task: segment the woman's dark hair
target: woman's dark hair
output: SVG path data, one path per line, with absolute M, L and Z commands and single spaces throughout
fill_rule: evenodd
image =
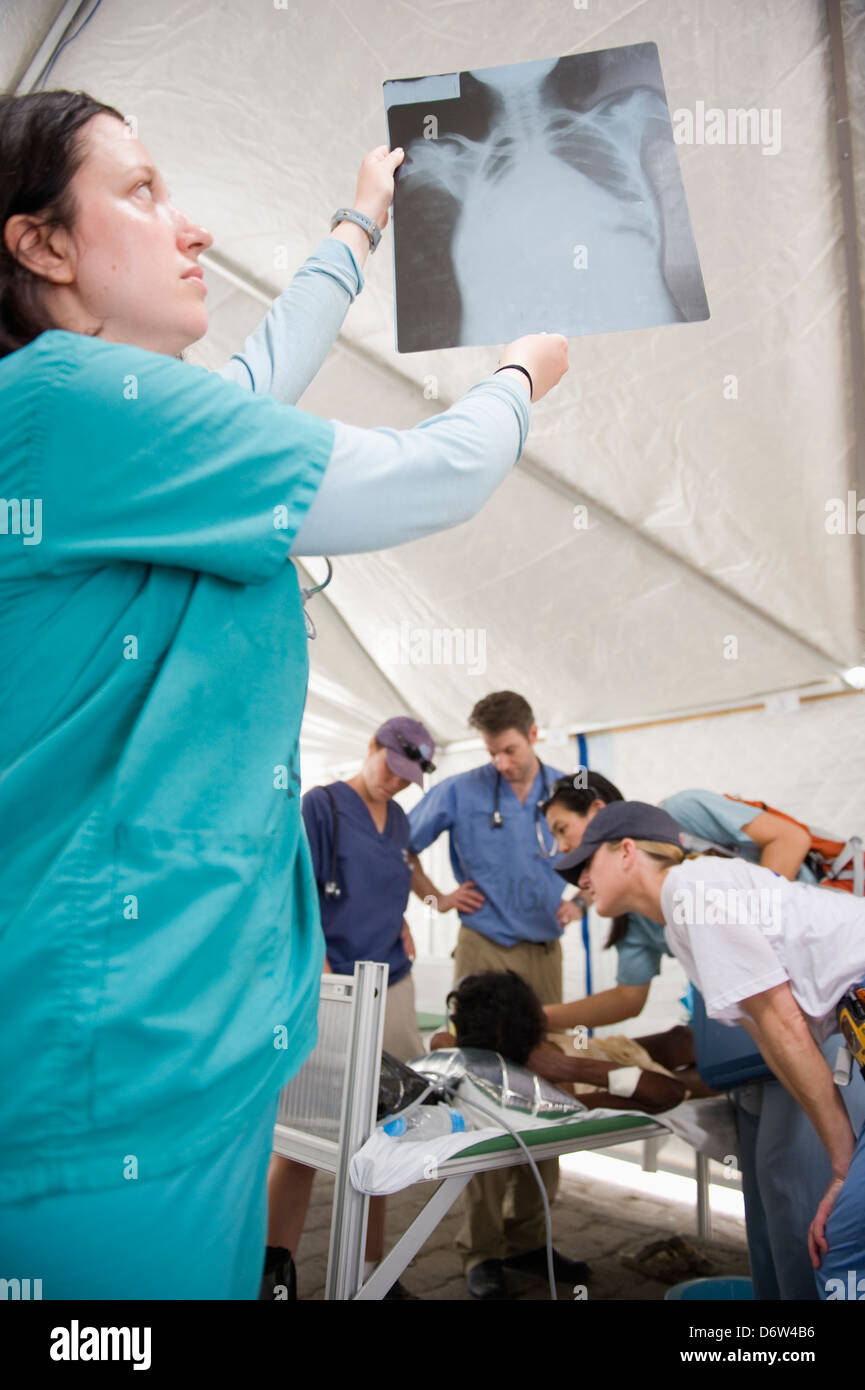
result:
M 457 1045 L 498 1052 L 515 1063 L 524 1065 L 532 1049 L 543 1041 L 547 1030 L 546 1019 L 539 999 L 529 984 L 512 970 L 482 972 L 464 977 L 448 996 L 447 1003 L 456 1032 Z
M 552 805 L 559 804 L 568 810 L 584 816 L 594 801 L 600 799 L 606 804 L 624 800 L 622 793 L 614 784 L 600 774 L 581 767 L 573 777 L 564 777 L 557 780 L 551 788 L 551 795 L 539 807 L 544 815 Z M 604 948 L 615 945 L 625 937 L 628 925 L 628 915 L 624 914 L 613 919 Z
M 553 804 L 559 803 L 566 809 L 585 816 L 594 801 L 599 799 L 606 804 L 624 800 L 623 795 L 613 783 L 598 773 L 589 771 L 585 768 L 581 768 L 572 776 L 562 777 L 556 780 L 552 785 L 549 797 L 539 807 L 544 815 Z
M 44 306 L 45 280 L 21 264 L 2 236 L 8 219 L 17 214 L 38 214 L 47 227 L 73 228 L 77 212 L 70 184 L 86 155 L 79 131 L 92 117 L 105 113 L 123 121 L 123 114 L 83 93 L 58 90 L 16 96 L 0 95 L 0 358 L 28 344 L 43 332 L 57 327 Z

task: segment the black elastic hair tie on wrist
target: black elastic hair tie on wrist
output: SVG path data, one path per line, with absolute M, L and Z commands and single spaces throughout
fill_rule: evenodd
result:
M 518 364 L 506 364 L 496 370 L 493 374 L 509 369 L 514 369 L 523 373 L 529 381 L 530 389 L 530 399 L 533 399 L 533 383 L 532 378 L 529 372 L 525 367 Z

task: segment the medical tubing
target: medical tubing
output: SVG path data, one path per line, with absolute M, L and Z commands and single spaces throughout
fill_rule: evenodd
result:
M 548 1276 L 551 1300 L 557 1301 L 557 1296 L 554 1271 L 551 1218 L 548 1196 L 536 1163 L 528 1148 L 521 1137 L 501 1116 L 474 1100 L 464 1102 L 465 1106 L 482 1114 L 507 1130 L 525 1154 L 541 1194 L 544 1211 Z M 444 1074 L 439 1083 L 442 1089 L 452 1090 L 454 1100 L 462 1077 L 455 1082 L 448 1082 Z
M 474 1109 L 508 1131 L 525 1154 L 541 1194 L 544 1211 L 548 1276 L 551 1300 L 557 1301 L 554 1271 L 551 1218 L 548 1196 L 536 1163 L 528 1148 L 518 1133 L 499 1115 L 474 1100 L 465 1102 L 469 1108 Z M 429 1094 L 435 1089 L 450 1091 L 453 1099 L 457 1099 L 457 1092 L 462 1078 L 450 1082 L 445 1072 L 427 1087 L 425 1091 L 407 1107 L 395 1113 L 404 1118 L 420 1105 Z M 385 1116 L 378 1124 L 382 1125 L 392 1116 Z
M 551 1218 L 548 1196 L 536 1163 L 522 1137 L 500 1116 L 473 1100 L 464 1102 L 470 1108 L 476 1109 L 482 1114 L 503 1126 L 515 1140 L 526 1156 L 541 1194 L 544 1210 L 548 1279 L 549 1283 L 551 1300 L 557 1301 L 557 1295 L 554 1271 Z

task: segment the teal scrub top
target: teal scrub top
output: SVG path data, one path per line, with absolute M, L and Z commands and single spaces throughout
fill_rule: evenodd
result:
M 254 1122 L 313 1047 L 324 944 L 309 850 L 301 826 L 297 746 L 308 676 L 307 640 L 298 580 L 287 554 L 332 454 L 334 425 L 173 358 L 54 329 L 0 361 L 0 409 L 5 443 L 0 468 L 0 642 L 5 668 L 0 696 L 0 824 L 4 861 L 0 885 L 0 1201 L 142 1180 L 193 1163 Z

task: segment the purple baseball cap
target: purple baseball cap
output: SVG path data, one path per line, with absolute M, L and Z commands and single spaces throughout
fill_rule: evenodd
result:
M 423 724 L 408 717 L 393 717 L 379 727 L 374 736 L 377 742 L 385 747 L 387 765 L 394 775 L 412 781 L 423 788 L 423 771 L 435 771 L 432 759 L 435 749 L 434 740 Z

